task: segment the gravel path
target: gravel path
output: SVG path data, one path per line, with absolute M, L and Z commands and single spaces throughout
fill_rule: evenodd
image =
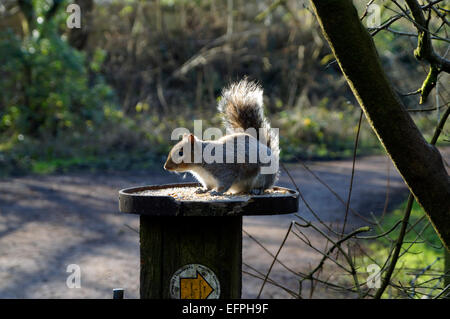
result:
M 34 176 L 0 179 L 0 298 L 112 298 L 112 288 L 125 287 L 125 298 L 138 298 L 139 262 L 138 217 L 118 213 L 117 191 L 122 188 L 141 185 L 186 181 L 190 178 L 159 171 L 153 172 L 91 174 L 87 173 L 44 176 Z M 401 179 L 386 157 L 376 156 L 357 159 L 351 205 L 354 210 L 367 217 L 370 213 L 381 214 L 385 204 L 387 170 L 390 166 L 389 207 L 394 206 L 405 199 L 407 192 Z M 341 202 L 300 165 L 288 165 L 289 170 L 310 205 L 324 221 L 336 223 L 343 219 L 345 208 Z M 244 217 L 244 230 L 263 244 L 272 254 L 276 252 L 292 220 L 297 218 L 292 215 Z M 309 167 L 343 198 L 347 198 L 352 162 L 347 160 L 309 163 Z M 280 255 L 280 260 L 297 271 L 306 271 L 320 259 L 320 255 L 301 245 L 299 240 L 290 236 Z M 255 241 L 244 235 L 243 250 L 243 262 L 264 274 L 273 260 Z M 270 277 L 286 286 L 296 290 L 296 281 L 293 275 L 276 265 Z M 261 284 L 260 280 L 243 274 L 243 298 L 256 297 Z M 81 288 L 68 288 L 66 284 L 68 274 L 67 267 L 71 264 L 79 265 L 81 270 Z M 267 298 L 281 298 L 290 297 L 283 290 L 267 284 L 262 295 Z M 350 213 L 347 225 L 348 230 L 365 223 Z M 294 188 L 287 175 L 282 173 L 279 185 Z M 299 209 L 300 214 L 308 219 L 314 219 L 302 202 Z M 337 297 L 329 291 L 319 290 L 314 297 Z M 323 245 L 323 240 L 311 235 L 310 240 L 319 247 Z M 249 266 L 244 266 L 244 271 L 250 271 Z

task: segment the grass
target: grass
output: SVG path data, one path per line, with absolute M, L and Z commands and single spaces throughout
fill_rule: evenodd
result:
M 411 291 L 410 295 L 419 298 L 424 294 L 429 294 L 436 295 L 440 291 L 433 288 L 440 288 L 444 285 L 438 280 L 433 278 L 441 276 L 444 270 L 444 249 L 437 235 L 427 217 L 417 203 L 414 203 L 411 213 L 408 230 L 413 226 L 413 229 L 406 234 L 396 269 L 392 277 L 391 281 L 398 285 L 409 286 L 415 285 L 417 287 L 421 285 L 427 288 L 416 288 L 414 296 Z M 365 270 L 371 264 L 375 263 L 382 266 L 386 260 L 389 254 L 391 246 L 391 241 L 395 241 L 398 237 L 400 230 L 399 224 L 394 231 L 389 234 L 389 236 L 378 239 L 365 245 L 366 250 L 369 256 L 359 256 L 356 262 L 358 266 Z M 406 205 L 406 201 L 396 209 L 385 216 L 381 221 L 377 233 L 381 234 L 392 228 L 397 222 L 403 218 L 404 210 Z M 388 288 L 382 297 L 407 297 L 399 292 Z M 411 243 L 416 240 L 417 236 L 419 237 L 416 243 Z M 407 254 L 402 254 L 407 250 Z
M 136 151 L 131 153 L 123 152 L 113 152 L 108 154 L 86 155 L 81 153 L 70 157 L 65 156 L 53 157 L 32 158 L 28 156 L 21 156 L 16 159 L 4 158 L 3 161 L 5 165 L 0 166 L 0 177 L 29 174 L 39 175 L 43 175 L 55 173 L 62 173 L 86 171 L 93 172 L 121 171 L 130 170 L 151 170 L 161 167 L 160 163 L 164 158 L 158 158 L 155 154 L 150 151 Z M 2 154 L 0 152 L 0 160 Z
M 42 175 L 61 172 L 64 173 L 71 171 L 100 171 L 138 169 L 150 169 L 156 167 L 153 159 L 145 160 L 148 157 L 140 158 L 140 159 L 136 156 L 129 157 L 128 155 L 124 156 L 120 154 L 114 154 L 111 156 L 105 157 L 93 156 L 69 158 L 59 158 L 47 160 L 41 160 L 33 161 L 30 169 L 30 173 L 35 174 Z

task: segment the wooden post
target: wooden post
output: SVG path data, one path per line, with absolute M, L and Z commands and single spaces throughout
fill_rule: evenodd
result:
M 207 267 L 217 276 L 220 287 L 220 299 L 235 299 L 241 297 L 241 287 L 242 277 L 241 273 L 242 257 L 242 216 L 226 217 L 156 217 L 140 215 L 140 250 L 141 254 L 140 293 L 141 298 L 163 299 L 170 298 L 170 281 L 175 272 L 182 267 L 189 264 L 199 264 Z
M 114 289 L 113 290 L 113 299 L 123 299 L 124 297 L 124 289 L 122 288 L 116 288 Z
M 144 299 L 165 299 L 169 298 L 184 299 L 236 299 L 241 297 L 242 277 L 242 215 L 268 215 L 293 213 L 298 211 L 298 192 L 275 186 L 276 193 L 254 196 L 248 195 L 223 200 L 180 200 L 170 196 L 152 195 L 150 191 L 170 188 L 170 194 L 177 194 L 177 188 L 193 187 L 193 193 L 199 184 L 194 183 L 138 187 L 119 191 L 119 208 L 122 213 L 140 214 L 140 297 Z

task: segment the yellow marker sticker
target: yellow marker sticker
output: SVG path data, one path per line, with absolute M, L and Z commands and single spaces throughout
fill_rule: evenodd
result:
M 198 273 L 196 278 L 180 278 L 180 295 L 181 299 L 207 299 L 207 298 L 213 290 L 207 281 Z
M 177 270 L 173 275 L 170 281 L 170 294 L 173 299 L 218 299 L 220 296 L 220 285 L 217 277 L 214 272 L 205 266 L 198 264 L 188 264 Z

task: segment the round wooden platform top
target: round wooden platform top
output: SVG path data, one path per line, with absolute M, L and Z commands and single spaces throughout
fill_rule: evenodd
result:
M 174 184 L 147 186 L 137 187 L 124 189 L 119 191 L 119 212 L 126 213 L 154 216 L 233 216 L 256 215 L 267 215 L 288 214 L 298 212 L 298 192 L 293 190 L 281 187 L 274 187 L 261 195 L 231 195 L 213 196 L 208 193 L 202 194 L 196 194 L 195 192 L 201 185 L 197 183 L 186 183 L 182 184 Z

